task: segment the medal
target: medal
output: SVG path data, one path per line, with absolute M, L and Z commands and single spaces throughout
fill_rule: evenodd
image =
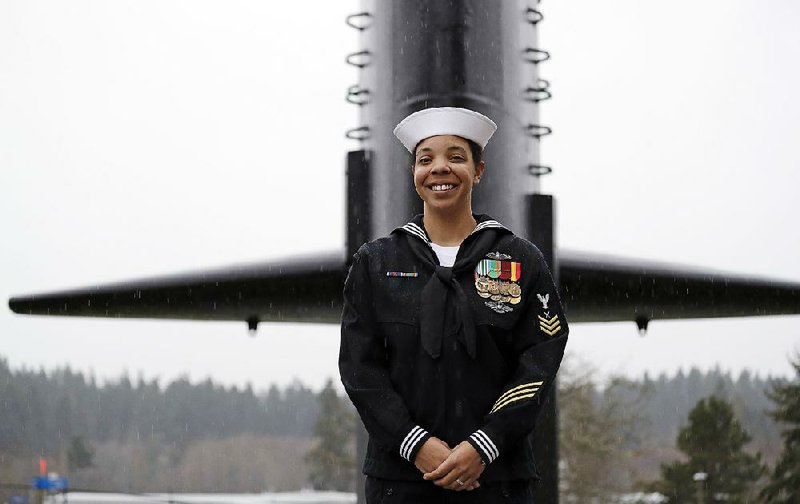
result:
M 486 300 L 484 304 L 489 308 L 497 313 L 504 314 L 514 310 L 511 306 L 521 303 L 521 297 L 522 289 L 518 283 L 521 277 L 521 263 L 513 261 L 511 256 L 498 252 L 492 252 L 483 259 L 479 261 L 475 268 L 475 287 L 477 295 Z

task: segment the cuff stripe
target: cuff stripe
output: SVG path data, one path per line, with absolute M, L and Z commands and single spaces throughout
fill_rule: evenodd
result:
M 481 450 L 488 461 L 491 462 L 492 458 L 486 447 L 481 440 L 474 435 L 474 434 L 469 437 L 481 448 Z
M 485 453 L 488 459 L 489 463 L 493 462 L 499 455 L 499 452 L 496 446 L 488 436 L 482 430 L 478 430 L 470 436 L 482 449 Z
M 409 457 L 417 443 L 427 434 L 427 431 L 419 426 L 415 426 L 406 436 L 400 446 L 400 455 L 410 462 Z

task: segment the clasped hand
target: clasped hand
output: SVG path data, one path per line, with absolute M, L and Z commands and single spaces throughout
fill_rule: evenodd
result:
M 478 489 L 480 485 L 478 480 L 485 467 L 482 463 L 479 455 L 472 445 L 465 441 L 461 442 L 453 450 L 441 439 L 431 436 L 423 445 L 416 456 L 415 465 L 423 474 L 424 479 L 444 488 L 457 491 Z

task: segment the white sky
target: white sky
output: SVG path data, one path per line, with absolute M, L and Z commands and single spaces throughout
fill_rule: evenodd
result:
M 343 247 L 344 235 L 344 157 L 356 145 L 342 134 L 358 123 L 356 108 L 344 102 L 345 87 L 356 82 L 357 72 L 343 63 L 345 54 L 358 49 L 357 35 L 342 22 L 346 15 L 360 10 L 357 1 L 72 1 L 5 0 L 0 9 L 0 298 L 43 291 Z M 800 4 L 789 0 L 679 0 L 669 3 L 575 0 L 544 2 L 539 44 L 554 56 L 541 66 L 541 76 L 551 81 L 554 99 L 542 105 L 542 118 L 555 132 L 542 142 L 542 160 L 556 169 L 542 184 L 558 198 L 560 246 L 800 281 L 800 198 L 800 96 Z M 0 309 L 0 352 L 14 368 L 65 365 L 113 378 L 125 371 L 168 380 L 180 374 L 263 388 L 297 378 L 316 387 L 337 373 L 338 327 L 263 323 L 256 338 L 249 338 L 244 324 L 24 317 Z M 607 373 L 671 372 L 691 366 L 789 375 L 788 356 L 800 349 L 800 316 L 713 321 L 654 321 L 646 338 L 639 338 L 633 323 L 573 325 L 569 350 Z

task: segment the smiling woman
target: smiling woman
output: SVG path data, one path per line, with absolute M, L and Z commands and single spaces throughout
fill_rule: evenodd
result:
M 416 191 L 423 202 L 423 213 L 385 237 L 363 245 L 355 255 L 346 283 L 339 364 L 342 380 L 370 435 L 365 464 L 367 502 L 377 502 L 390 493 L 399 502 L 505 502 L 511 495 L 516 502 L 531 502 L 530 484 L 535 475 L 531 441 L 537 415 L 557 373 L 569 331 L 552 277 L 539 250 L 487 215 L 472 214 L 472 193 L 486 169 L 481 153 L 497 127 L 489 118 L 471 110 L 456 108 L 430 108 L 412 114 L 395 127 L 395 134 L 413 156 L 411 171 Z
M 457 218 L 462 217 L 467 227 L 476 225 L 471 210 L 471 199 L 473 186 L 479 183 L 485 168 L 483 161 L 476 162 L 470 148 L 468 140 L 454 135 L 438 135 L 423 140 L 419 143 L 415 153 L 415 161 L 412 167 L 415 189 L 424 203 L 424 209 L 429 231 L 441 231 L 439 236 L 433 238 L 434 242 L 441 245 L 459 245 L 463 238 L 459 236 L 458 227 L 443 226 L 441 230 L 436 226 L 431 226 L 431 220 L 445 221 L 453 217 Z

